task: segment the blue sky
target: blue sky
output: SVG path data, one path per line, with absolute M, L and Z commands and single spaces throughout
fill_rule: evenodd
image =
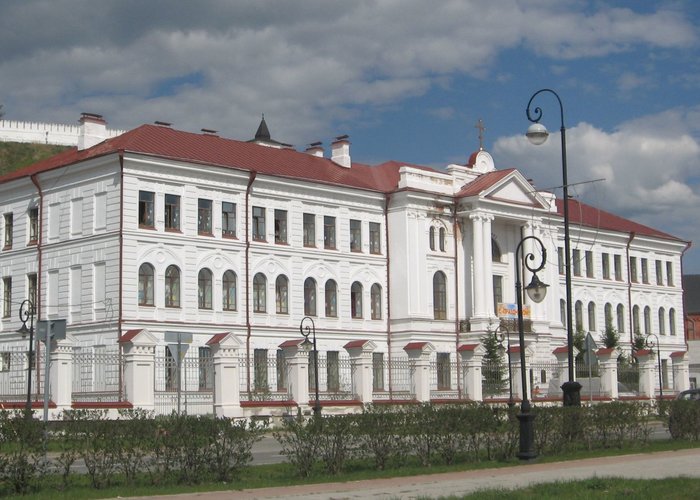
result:
M 486 126 L 484 147 L 493 155 L 497 168 L 517 167 L 541 189 L 561 185 L 561 161 L 558 137 L 554 135 L 543 147 L 533 147 L 524 139 L 526 102 L 537 89 L 556 89 L 564 104 L 570 183 L 606 179 L 573 187 L 570 194 L 586 202 L 694 242 L 684 259 L 685 273 L 700 273 L 700 35 L 700 2 L 693 0 L 625 1 L 543 0 L 415 1 L 231 1 L 102 0 L 3 0 L 0 21 L 0 99 L 8 119 L 76 123 L 81 111 L 103 114 L 112 128 L 129 128 L 161 119 L 182 130 L 216 129 L 223 136 L 245 140 L 253 136 L 263 112 L 274 139 L 302 148 L 319 139 L 327 146 L 336 135 L 350 134 L 352 160 L 373 164 L 391 159 L 441 168 L 450 163 L 463 163 L 479 145 L 475 123 L 481 118 Z M 542 122 L 554 133 L 560 128 L 559 106 L 551 96 L 541 96 Z

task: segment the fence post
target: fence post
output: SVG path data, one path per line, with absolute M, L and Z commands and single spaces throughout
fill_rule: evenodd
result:
M 431 343 L 427 342 L 413 342 L 406 345 L 404 349 L 409 358 L 411 369 L 411 380 L 412 392 L 416 400 L 420 402 L 430 402 L 430 355 L 435 349 Z
M 290 399 L 296 402 L 297 406 L 303 409 L 304 411 L 309 410 L 309 373 L 308 369 L 309 361 L 309 353 L 300 346 L 305 339 L 286 340 L 279 346 L 283 351 L 287 367 L 287 376 L 289 395 Z
M 352 366 L 352 382 L 353 396 L 364 404 L 372 403 L 373 394 L 373 366 L 372 353 L 377 348 L 374 342 L 366 340 L 358 340 L 347 343 L 344 347 L 348 353 Z
M 686 351 L 675 351 L 677 352 L 672 352 L 670 356 L 672 361 L 673 377 L 673 389 L 676 393 L 690 388 L 689 371 L 689 364 Z
M 635 356 L 639 363 L 639 395 L 645 397 L 652 399 L 655 394 L 656 372 L 656 358 L 653 352 L 649 349 L 641 349 L 636 351 Z
M 240 371 L 237 353 L 241 343 L 231 332 L 225 332 L 214 336 L 205 344 L 210 347 L 214 372 L 213 389 L 213 404 L 215 416 L 234 418 L 242 416 L 240 401 Z
M 552 352 L 557 360 L 557 370 L 555 374 L 553 374 L 551 385 L 561 386 L 564 382 L 568 381 L 568 346 L 561 346 L 556 348 Z M 574 355 L 574 359 L 578 352 L 576 349 Z M 554 383 L 556 379 L 556 384 Z
M 73 336 L 68 335 L 65 339 L 57 340 L 52 340 L 50 346 L 50 382 L 49 387 L 51 400 L 55 403 L 57 413 L 71 408 L 72 398 L 73 354 L 73 348 L 75 344 Z
M 599 362 L 600 378 L 600 388 L 601 394 L 613 399 L 617 399 L 619 395 L 618 390 L 617 352 L 615 348 L 600 348 L 596 353 Z
M 463 367 L 464 367 L 463 374 L 464 398 L 474 401 L 483 401 L 482 370 L 483 356 L 485 353 L 485 348 L 480 344 L 465 344 L 458 347 L 458 353 L 460 354 Z
M 141 408 L 147 410 L 155 410 L 155 350 L 157 342 L 154 336 L 145 329 L 128 330 L 119 340 L 123 350 L 124 364 L 124 380 L 125 398 L 136 408 Z

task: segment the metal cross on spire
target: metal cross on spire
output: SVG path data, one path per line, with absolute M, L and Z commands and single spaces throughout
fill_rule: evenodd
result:
M 484 138 L 483 133 L 485 129 L 483 122 L 484 121 L 480 118 L 475 126 L 479 131 L 478 137 L 479 139 L 479 150 L 483 150 L 483 140 Z

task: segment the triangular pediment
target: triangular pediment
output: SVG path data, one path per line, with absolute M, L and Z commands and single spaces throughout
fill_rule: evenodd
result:
M 480 201 L 488 201 L 532 207 L 539 209 L 550 210 L 550 201 L 536 190 L 529 181 L 522 176 L 517 170 L 513 170 L 507 175 L 486 186 L 477 194 Z

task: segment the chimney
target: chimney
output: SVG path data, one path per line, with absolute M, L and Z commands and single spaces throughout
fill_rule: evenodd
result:
M 322 146 L 322 142 L 316 142 L 309 144 L 305 151 L 306 153 L 316 157 L 323 157 L 324 153 L 324 150 Z
M 349 168 L 351 167 L 350 147 L 350 143 L 348 139 L 349 135 L 342 135 L 335 138 L 331 145 L 331 160 L 342 167 Z
M 106 127 L 106 122 L 101 115 L 89 113 L 82 113 L 79 121 L 80 123 L 80 127 L 78 139 L 78 150 L 83 150 L 94 146 L 102 142 L 107 138 Z

